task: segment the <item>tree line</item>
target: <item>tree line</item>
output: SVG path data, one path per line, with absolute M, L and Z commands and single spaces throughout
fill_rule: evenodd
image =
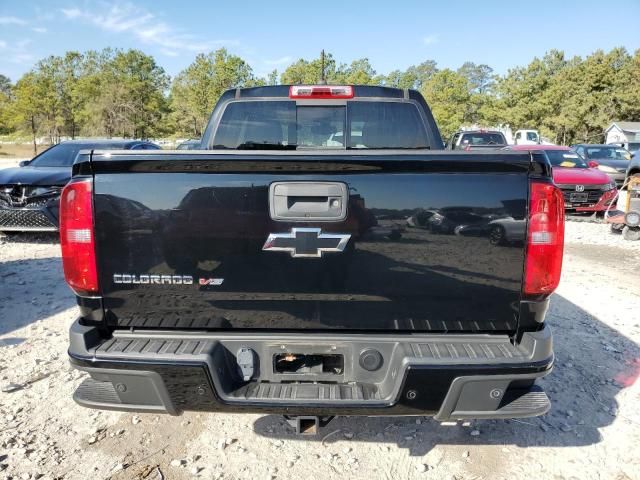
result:
M 138 50 L 105 49 L 101 51 L 72 52 L 43 59 L 13 84 L 7 77 L 0 75 L 0 134 L 14 133 L 31 136 L 36 149 L 36 137 L 46 136 L 53 144 L 62 137 L 91 136 L 150 138 L 167 136 L 200 137 L 218 97 L 228 88 L 279 84 L 313 84 L 324 78 L 329 84 L 365 84 L 417 89 L 422 92 L 432 109 L 444 137 L 448 137 L 463 125 L 493 126 L 508 125 L 514 128 L 535 128 L 558 144 L 603 140 L 603 129 L 613 120 L 640 121 L 640 49 L 632 54 L 621 47 L 607 52 L 599 50 L 584 58 L 577 56 L 568 59 L 562 51 L 553 50 L 523 66 L 516 67 L 498 76 L 489 65 L 466 62 L 459 69 L 441 68 L 432 60 L 384 75 L 376 72 L 366 57 L 347 64 L 337 63 L 330 53 L 314 59 L 299 59 L 281 72 L 274 70 L 263 78 L 256 76 L 250 64 L 223 48 L 207 54 L 199 54 L 191 64 L 172 79 L 153 57 Z

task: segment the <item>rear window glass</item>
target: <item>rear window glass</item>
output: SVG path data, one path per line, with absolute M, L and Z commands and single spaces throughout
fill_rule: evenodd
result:
M 53 146 L 32 160 L 29 164 L 30 166 L 49 167 L 53 167 L 72 166 L 80 150 L 103 149 L 124 149 L 124 144 L 102 143 L 92 143 L 88 144 L 68 143 L 64 142 Z
M 477 145 L 481 146 L 486 145 L 506 145 L 505 139 L 502 134 L 496 133 L 478 132 L 476 133 L 466 133 L 462 135 L 461 145 L 470 145 L 474 146 Z
M 295 102 L 285 101 L 263 101 L 259 102 L 235 102 L 228 105 L 225 110 L 217 129 L 213 143 L 213 148 L 245 149 L 256 148 L 290 148 L 296 144 L 296 115 Z
M 625 160 L 630 160 L 630 155 L 628 151 L 622 148 L 610 147 L 586 147 L 586 157 L 594 159 L 602 159 Z
M 410 103 L 388 102 L 347 102 L 347 106 L 297 105 L 292 101 L 244 101 L 229 103 L 224 112 L 210 148 L 247 149 L 343 149 L 347 148 L 364 149 L 405 149 L 428 148 L 428 141 L 423 123 L 416 106 Z
M 297 146 L 302 147 L 308 147 L 345 148 L 345 142 L 344 133 L 345 125 L 345 107 L 299 107 L 296 109 L 297 117 L 296 121 L 297 137 Z
M 556 166 L 568 168 L 588 168 L 588 166 L 582 158 L 578 154 L 571 151 L 557 150 L 547 150 L 545 152 L 552 166 Z
M 352 148 L 379 149 L 385 148 L 402 149 L 428 148 L 428 141 L 423 123 L 416 106 L 410 103 L 390 102 L 352 102 L 347 105 L 350 128 L 350 141 L 348 146 Z

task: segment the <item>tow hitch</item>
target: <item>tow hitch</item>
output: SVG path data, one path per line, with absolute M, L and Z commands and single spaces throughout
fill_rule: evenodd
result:
M 321 427 L 325 427 L 336 417 L 332 416 L 325 416 L 321 417 L 317 416 L 289 416 L 285 415 L 284 417 L 288 424 L 295 429 L 297 435 L 316 435 Z

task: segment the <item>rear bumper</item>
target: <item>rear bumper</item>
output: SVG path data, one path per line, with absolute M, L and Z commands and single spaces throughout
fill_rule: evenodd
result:
M 122 332 L 109 339 L 102 339 L 97 329 L 76 323 L 71 327 L 69 355 L 73 366 L 90 374 L 75 393 L 74 398 L 81 405 L 93 408 L 178 414 L 186 410 L 277 413 L 292 415 L 432 415 L 439 421 L 470 418 L 511 418 L 541 415 L 551 407 L 546 394 L 532 382 L 551 371 L 553 360 L 551 332 L 547 326 L 539 332 L 525 333 L 520 344 L 512 345 L 507 337 L 492 335 L 394 335 L 362 334 L 358 335 L 247 333 L 243 335 L 222 333 Z M 326 352 L 344 355 L 344 368 L 340 375 L 313 377 L 276 373 L 272 361 L 275 352 Z M 234 353 L 241 347 L 252 348 L 256 359 L 255 372 L 251 380 L 246 382 L 239 375 Z M 364 350 L 373 348 L 381 353 L 382 365 L 374 371 L 368 371 L 360 365 L 359 357 Z

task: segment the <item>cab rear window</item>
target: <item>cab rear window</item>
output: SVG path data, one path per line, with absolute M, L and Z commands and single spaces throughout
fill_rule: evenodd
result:
M 501 145 L 506 145 L 505 139 L 502 134 L 496 133 L 475 132 L 473 133 L 466 133 L 462 135 L 461 142 L 462 145 L 480 146 Z
M 424 124 L 416 106 L 407 102 L 350 101 L 343 105 L 296 105 L 295 101 L 241 101 L 229 103 L 224 111 L 210 148 L 241 149 L 274 149 L 291 150 L 314 149 L 413 149 L 428 148 L 428 140 Z

